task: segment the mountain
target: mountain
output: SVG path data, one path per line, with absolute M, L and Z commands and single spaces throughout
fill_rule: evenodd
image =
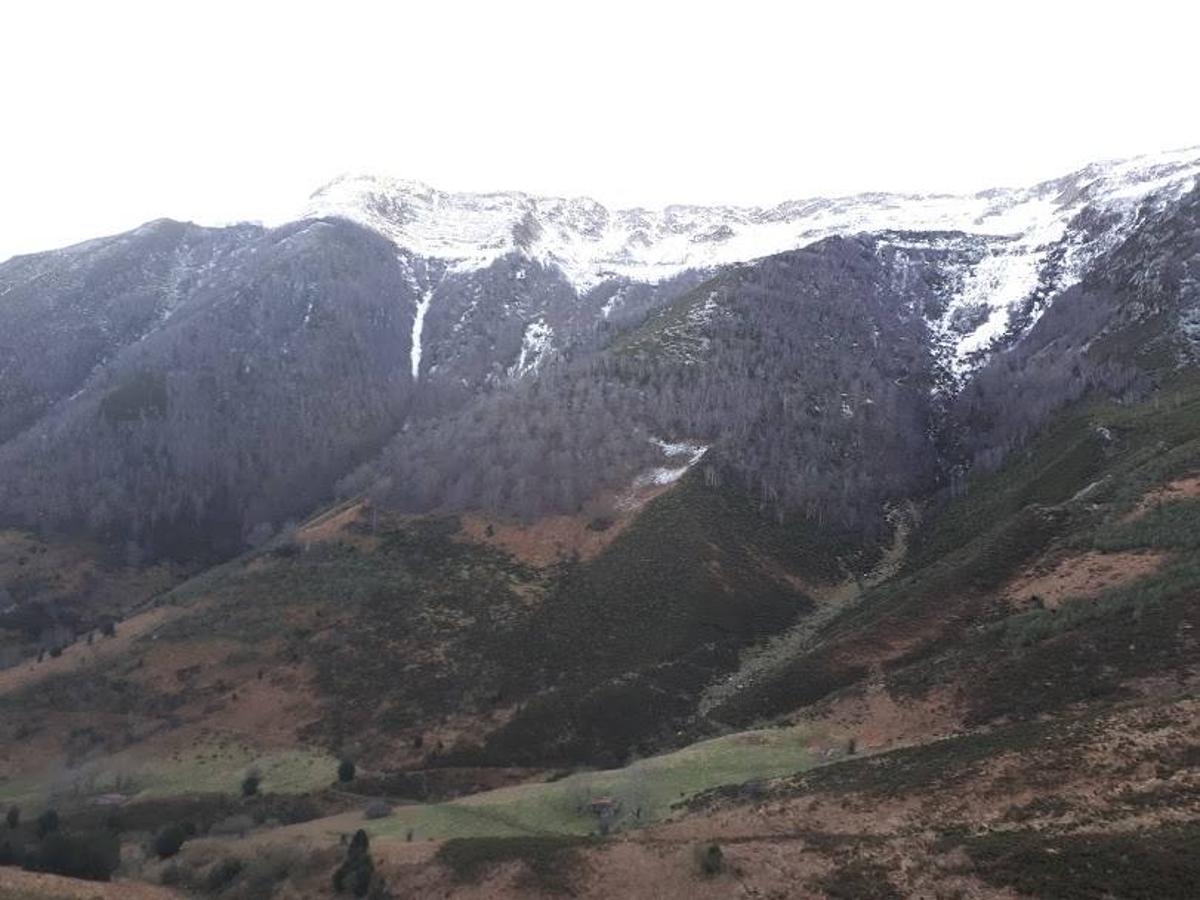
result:
M 0 864 L 121 874 L 205 896 L 325 896 L 334 875 L 363 867 L 361 829 L 369 833 L 375 890 L 414 896 L 1127 896 L 1188 897 L 1195 883 L 1200 575 L 1200 152 L 1097 165 L 1034 187 L 957 198 L 869 195 L 772 207 L 609 211 L 591 201 L 442 193 L 411 183 L 355 176 L 322 188 L 295 223 L 210 229 L 169 221 L 0 265 L 0 801 L 22 808 L 0 839 Z M 35 817 L 50 807 L 67 823 L 59 838 Z
M 482 508 L 525 516 L 571 512 L 661 463 L 650 439 L 713 445 L 707 462 L 779 507 L 880 530 L 886 505 L 932 484 L 935 447 L 960 442 L 944 433 L 944 410 L 989 355 L 1020 340 L 1048 307 L 1148 221 L 1174 207 L 1200 171 L 1198 154 L 1183 152 L 1095 166 L 1033 187 L 957 198 L 884 195 L 790 202 L 768 209 L 678 207 L 610 212 L 592 201 L 442 193 L 410 183 L 363 177 L 341 179 L 315 193 L 303 220 L 276 228 L 206 229 L 164 221 L 60 251 L 13 259 L 0 267 L 0 321 L 5 363 L 0 373 L 0 514 L 16 525 L 80 529 L 154 555 L 219 557 L 280 528 L 339 491 L 370 490 L 414 510 Z M 800 433 L 819 448 L 799 478 L 792 444 Z M 901 443 L 864 462 L 878 429 L 899 435 Z M 549 460 L 559 486 L 548 491 L 535 475 L 540 460 Z M 899 388 L 905 399 L 870 395 Z
M 975 317 L 974 329 L 959 333 L 958 358 L 966 357 L 1002 333 L 1013 308 L 1076 283 L 1093 258 L 1129 234 L 1146 199 L 1160 206 L 1178 198 L 1200 174 L 1200 152 L 1194 149 L 1090 166 L 1029 188 L 988 190 L 968 196 L 877 194 L 786 201 L 770 208 L 674 205 L 661 209 L 608 209 L 592 199 L 538 197 L 516 192 L 477 194 L 443 192 L 417 182 L 365 174 L 344 176 L 314 192 L 303 216 L 341 216 L 365 225 L 421 256 L 443 260 L 455 271 L 478 270 L 513 252 L 560 271 L 580 295 L 607 281 L 659 282 L 684 271 L 713 269 L 807 246 L 830 236 L 895 232 L 953 232 L 976 237 L 976 254 L 961 264 L 951 318 Z

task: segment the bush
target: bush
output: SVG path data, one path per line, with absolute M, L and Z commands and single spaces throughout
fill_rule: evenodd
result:
M 59 826 L 59 817 L 57 812 L 53 809 L 47 809 L 38 817 L 36 828 L 38 837 L 43 837 L 58 830 Z
M 166 827 L 158 833 L 154 841 L 154 851 L 160 859 L 165 859 L 177 854 L 189 836 L 188 831 L 183 825 L 175 824 Z
M 260 823 L 273 819 L 284 825 L 296 824 L 322 817 L 325 813 L 324 808 L 311 797 L 300 795 L 260 794 L 253 802 L 252 816 L 256 822 Z
M 369 820 L 384 818 L 392 815 L 392 809 L 383 799 L 377 799 L 370 802 L 365 809 L 363 817 Z
M 1200 841 L 1200 826 L 1193 821 L 1156 826 L 1132 832 L 1053 835 L 1034 829 L 991 833 L 968 839 L 964 846 L 974 865 L 974 874 L 993 886 L 1013 889 L 1021 894 L 1063 900 L 1088 900 L 1099 897 L 1118 897 L 1145 900 L 1174 897 L 1196 896 L 1196 886 L 1200 881 L 1200 859 L 1194 851 Z
M 880 864 L 865 860 L 859 859 L 845 863 L 814 882 L 812 886 L 818 888 L 831 900 L 903 900 L 903 895 L 896 890 L 888 878 L 888 869 Z
M 250 797 L 257 794 L 261 783 L 261 775 L 255 771 L 250 771 L 243 780 L 241 786 L 242 797 Z
M 241 873 L 244 867 L 243 861 L 235 857 L 227 857 L 211 867 L 205 877 L 204 882 L 204 888 L 207 893 L 217 894 L 234 882 Z
M 243 836 L 254 828 L 254 821 L 249 815 L 239 814 L 221 820 L 213 824 L 208 833 L 214 836 Z
M 574 876 L 582 861 L 578 848 L 595 843 L 594 839 L 574 836 L 532 836 L 452 838 L 442 843 L 435 855 L 436 861 L 450 870 L 455 881 L 462 882 L 478 881 L 491 867 L 510 862 L 521 862 L 526 869 L 518 878 L 521 886 L 543 893 L 572 894 Z
M 724 859 L 723 852 L 718 844 L 713 841 L 695 846 L 694 851 L 694 856 L 697 868 L 701 875 L 705 877 L 713 877 L 721 873 L 724 869 Z
M 356 767 L 354 762 L 349 759 L 343 759 L 339 764 L 337 772 L 338 781 L 342 783 L 347 783 L 353 780 L 356 774 Z
M 369 853 L 369 839 L 365 831 L 359 829 L 354 835 L 348 847 L 346 858 L 334 873 L 332 881 L 335 892 L 340 893 L 348 891 L 357 897 L 365 897 L 370 889 L 374 873 L 374 865 Z
M 0 866 L 14 866 L 23 864 L 25 855 L 23 846 L 18 841 L 16 837 L 7 837 L 0 841 Z
M 108 881 L 120 862 L 120 844 L 116 835 L 108 831 L 101 831 L 71 834 L 56 831 L 47 835 L 33 854 L 26 860 L 25 867 L 32 870 L 97 881 Z
M 165 865 L 159 875 L 159 882 L 162 886 L 186 889 L 191 886 L 191 876 L 189 871 L 175 862 Z

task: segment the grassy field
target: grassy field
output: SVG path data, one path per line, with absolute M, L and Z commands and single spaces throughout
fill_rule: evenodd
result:
M 171 756 L 146 758 L 134 750 L 123 752 L 70 769 L 58 768 L 30 777 L 0 783 L 0 806 L 16 803 L 28 811 L 63 803 L 85 802 L 90 798 L 108 793 L 120 793 L 130 798 L 164 797 L 182 794 L 214 793 L 239 794 L 242 780 L 252 769 L 261 775 L 261 793 L 300 794 L 328 786 L 335 780 L 337 760 L 314 750 L 296 749 L 259 753 L 248 747 L 214 745 Z
M 586 835 L 598 830 L 598 818 L 586 808 L 593 799 L 608 798 L 620 805 L 614 820 L 614 828 L 635 827 L 668 818 L 673 804 L 717 786 L 762 780 L 807 770 L 818 761 L 814 745 L 822 736 L 805 726 L 740 733 L 705 741 L 666 755 L 647 758 L 620 769 L 578 773 L 556 781 L 498 789 L 443 803 L 400 806 L 388 818 L 366 821 L 357 813 L 295 827 L 334 835 L 362 826 L 374 837 L 406 840 L 410 831 L 415 840 L 466 837 L 495 837 L 529 835 Z

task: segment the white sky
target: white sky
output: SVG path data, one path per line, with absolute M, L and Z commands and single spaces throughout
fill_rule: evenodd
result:
M 871 190 L 958 191 L 1051 178 L 1089 161 L 1200 144 L 1196 58 L 1200 7 L 1190 2 L 838 2 L 519 2 L 226 2 L 4 0 L 0 19 L 0 259 L 125 229 L 162 215 L 211 224 L 241 218 L 278 220 L 300 206 L 311 191 L 343 170 L 376 170 L 453 189 L 515 189 L 554 194 L 586 194 L 615 205 L 709 202 L 770 203 L 790 198 Z

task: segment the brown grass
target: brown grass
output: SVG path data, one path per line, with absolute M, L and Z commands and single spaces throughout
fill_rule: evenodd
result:
M 122 880 L 105 883 L 75 879 L 54 875 L 27 872 L 13 868 L 0 868 L 0 900 L 175 900 L 184 896 L 170 889 L 141 882 Z
M 1134 520 L 1144 515 L 1151 509 L 1159 505 L 1177 500 L 1200 497 L 1200 474 L 1193 474 L 1171 482 L 1144 495 L 1132 512 L 1126 517 L 1126 521 Z
M 70 673 L 96 666 L 127 654 L 135 641 L 168 621 L 180 611 L 174 607 L 151 608 L 117 624 L 116 636 L 109 638 L 97 636 L 90 646 L 83 639 L 63 649 L 61 656 L 55 658 L 47 654 L 42 661 L 28 660 L 16 666 L 0 671 L 0 695 L 22 689 L 54 675 Z
M 1004 588 L 1003 595 L 1007 601 L 1021 608 L 1028 606 L 1032 597 L 1039 597 L 1047 608 L 1055 609 L 1066 599 L 1072 597 L 1095 597 L 1107 590 L 1127 583 L 1158 570 L 1168 557 L 1166 553 L 1150 551 L 1109 553 L 1091 552 L 1057 561 L 1051 566 L 1031 569 L 1021 573 Z

